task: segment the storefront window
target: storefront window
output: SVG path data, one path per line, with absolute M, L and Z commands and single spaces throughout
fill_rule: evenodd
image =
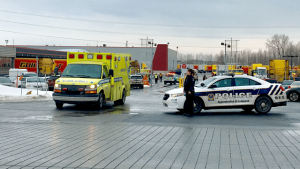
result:
M 0 67 L 11 67 L 11 58 L 0 57 Z

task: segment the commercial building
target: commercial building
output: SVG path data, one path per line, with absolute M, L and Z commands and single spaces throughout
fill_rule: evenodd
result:
M 35 58 L 37 54 L 39 58 L 45 58 L 62 59 L 66 59 L 66 51 L 81 51 L 90 52 L 113 53 L 130 53 L 132 57 L 132 60 L 138 60 L 139 63 L 146 63 L 151 70 L 152 62 L 153 59 L 153 70 L 160 72 L 166 72 L 170 70 L 176 69 L 177 59 L 177 51 L 168 48 L 168 44 L 159 44 L 153 48 L 151 47 L 113 47 L 91 46 L 38 46 L 26 45 L 4 46 L 0 46 L 0 63 L 2 63 L 0 66 L 0 75 L 8 74 L 9 68 L 15 68 L 16 64 L 16 58 Z M 152 53 L 154 53 L 154 59 L 152 54 Z

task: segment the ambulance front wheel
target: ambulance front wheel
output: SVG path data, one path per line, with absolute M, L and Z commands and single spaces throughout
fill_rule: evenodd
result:
M 267 97 L 265 96 L 261 96 L 263 97 L 259 97 L 256 101 L 255 104 L 255 108 L 256 112 L 260 113 L 261 114 L 266 114 L 271 110 L 272 104 L 271 100 Z
M 102 109 L 104 105 L 104 96 L 102 92 L 100 92 L 99 95 L 99 99 L 97 103 L 96 104 L 97 108 L 98 108 Z

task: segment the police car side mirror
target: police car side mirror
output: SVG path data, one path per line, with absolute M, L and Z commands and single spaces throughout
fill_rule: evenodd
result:
M 115 76 L 114 75 L 113 69 L 110 69 L 109 72 L 109 76 L 111 77 Z
M 208 88 L 216 88 L 218 86 L 216 85 L 212 85 Z
M 205 84 L 203 83 L 201 83 L 202 88 Z

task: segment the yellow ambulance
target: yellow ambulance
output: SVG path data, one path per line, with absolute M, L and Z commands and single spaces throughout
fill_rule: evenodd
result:
M 62 108 L 64 103 L 73 104 L 91 103 L 96 105 L 96 107 L 101 108 L 108 102 L 114 102 L 115 105 L 118 104 L 124 105 L 126 97 L 130 95 L 130 76 L 131 56 L 130 54 L 108 53 L 98 53 L 76 52 L 67 52 L 67 65 L 60 78 L 56 80 L 54 89 L 53 98 L 58 109 Z

